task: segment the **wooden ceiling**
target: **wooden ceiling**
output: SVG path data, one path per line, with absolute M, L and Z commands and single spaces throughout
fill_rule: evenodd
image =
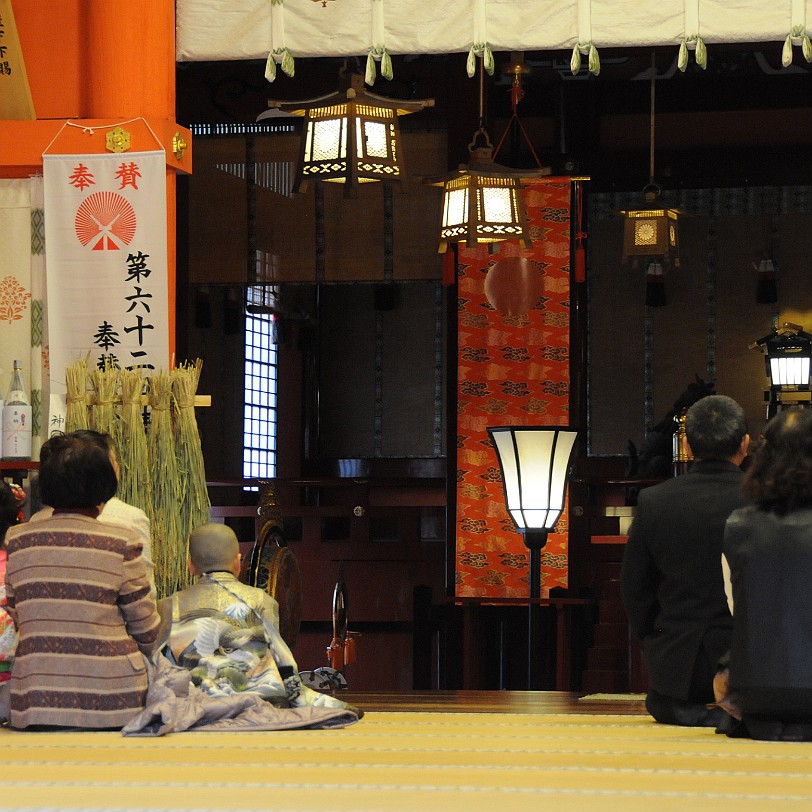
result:
M 781 68 L 781 42 L 750 47 L 714 46 L 705 72 L 692 63 L 684 74 L 676 69 L 676 49 L 656 49 L 655 176 L 663 188 L 812 183 L 812 68 L 799 58 L 788 69 Z M 648 181 L 650 132 L 650 50 L 627 49 L 602 53 L 601 75 L 570 74 L 568 54 L 528 53 L 522 55 L 530 73 L 523 77 L 524 95 L 517 112 L 542 162 L 556 173 L 572 172 L 591 176 L 594 191 L 639 189 Z M 268 99 L 299 99 L 320 96 L 336 88 L 345 59 L 297 59 L 295 78 L 280 76 L 272 85 L 265 80 L 261 61 L 179 63 L 177 71 L 177 114 L 179 123 L 218 122 L 249 123 L 267 108 Z M 395 98 L 436 98 L 436 107 L 402 119 L 403 130 L 442 129 L 448 134 L 448 167 L 467 161 L 467 146 L 478 123 L 478 81 L 467 78 L 464 53 L 443 55 L 395 57 L 395 78 L 391 83 L 379 78 L 373 91 Z M 496 54 L 497 70 L 486 86 L 487 122 L 492 141 L 499 141 L 510 117 L 511 54 Z M 511 166 L 531 166 L 534 161 L 522 138 L 508 135 L 499 160 Z

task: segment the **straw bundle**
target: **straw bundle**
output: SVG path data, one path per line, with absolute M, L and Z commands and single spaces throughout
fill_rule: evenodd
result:
M 121 407 L 119 425 L 119 435 L 116 439 L 121 467 L 119 490 L 119 496 L 122 500 L 143 510 L 149 515 L 151 511 L 151 481 L 149 475 L 149 465 L 146 434 L 142 412 L 142 396 L 144 381 L 141 371 L 137 369 L 125 370 L 120 371 Z
M 91 371 L 90 376 L 94 391 L 94 401 L 91 407 L 91 427 L 97 432 L 110 435 L 113 439 L 117 437 L 116 408 L 119 370 L 111 364 L 109 360 L 105 360 L 103 369 L 96 367 Z
M 182 493 L 184 497 L 180 505 L 178 531 L 181 538 L 186 538 L 195 528 L 208 521 L 210 504 L 206 483 L 204 463 L 198 427 L 194 410 L 195 397 L 202 369 L 202 360 L 198 358 L 194 363 L 181 364 L 171 373 L 172 381 L 172 388 L 176 404 L 176 419 L 175 446 Z
M 67 403 L 66 409 L 65 432 L 89 429 L 88 410 L 88 386 L 89 380 L 87 364 L 87 358 L 82 358 L 66 368 L 66 381 Z
M 151 408 L 151 423 L 147 442 L 149 465 L 149 474 L 152 486 L 152 507 L 150 511 L 154 544 L 153 553 L 156 586 L 159 598 L 167 596 L 191 583 L 186 566 L 187 550 L 187 539 L 179 534 L 179 506 L 182 495 L 174 442 L 171 408 L 171 379 L 168 373 L 156 370 L 150 378 L 149 404 Z

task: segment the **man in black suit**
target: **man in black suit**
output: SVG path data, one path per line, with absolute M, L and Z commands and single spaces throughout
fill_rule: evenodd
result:
M 695 461 L 690 472 L 641 491 L 624 556 L 621 578 L 623 600 L 631 629 L 642 642 L 648 673 L 649 691 L 646 700 L 647 711 L 660 723 L 696 726 L 717 726 L 726 716 L 718 707 L 709 711 L 705 704 L 714 702 L 713 680 L 718 660 L 729 649 L 732 625 L 724 588 L 721 560 L 724 525 L 731 512 L 744 504 L 741 488 L 743 473 L 739 467 L 746 456 L 750 440 L 742 407 L 729 397 L 714 394 L 701 399 L 688 410 L 685 430 Z

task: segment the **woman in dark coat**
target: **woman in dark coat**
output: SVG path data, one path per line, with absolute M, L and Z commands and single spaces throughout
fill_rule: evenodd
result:
M 120 728 L 144 708 L 147 686 L 144 656 L 150 654 L 158 639 L 160 620 L 150 593 L 146 567 L 135 532 L 96 520 L 104 503 L 116 493 L 117 477 L 107 453 L 89 442 L 62 436 L 49 439 L 41 450 L 40 485 L 43 501 L 55 508 L 52 518 L 11 528 L 7 536 L 8 557 L 6 579 L 8 607 L 20 634 L 10 683 L 10 719 L 12 727 L 61 726 L 100 729 Z
M 812 603 L 809 598 L 812 575 L 812 411 L 805 409 L 783 410 L 766 425 L 765 436 L 744 479 L 744 492 L 754 504 L 733 512 L 726 525 L 723 547 L 730 570 L 734 623 L 730 654 L 729 693 L 746 731 L 739 730 L 756 738 L 812 738 Z

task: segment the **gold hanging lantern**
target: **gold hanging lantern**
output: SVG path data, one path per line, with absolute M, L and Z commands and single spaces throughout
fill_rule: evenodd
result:
M 491 244 L 505 240 L 516 240 L 526 249 L 532 245 L 528 232 L 526 212 L 521 191 L 523 177 L 512 170 L 494 162 L 492 149 L 489 142 L 484 146 L 470 146 L 471 162 L 436 185 L 442 185 L 444 189 L 439 251 L 444 253 L 451 242 L 464 242 L 469 248 L 481 243 Z M 480 134 L 487 138 L 483 130 Z
M 268 106 L 305 118 L 295 192 L 304 191 L 310 179 L 346 184 L 348 192 L 359 183 L 382 181 L 400 182 L 405 174 L 405 166 L 400 141 L 399 116 L 413 113 L 434 105 L 434 99 L 410 101 L 392 100 L 366 91 L 361 74 L 352 74 L 349 88 L 307 101 L 269 101 Z
M 679 267 L 678 217 L 683 213 L 677 209 L 663 206 L 658 202 L 663 189 L 654 181 L 655 172 L 654 151 L 655 119 L 655 90 L 656 68 L 655 55 L 652 51 L 651 60 L 649 134 L 649 182 L 643 189 L 645 204 L 641 208 L 619 212 L 625 217 L 623 259 L 636 264 L 640 258 L 660 258 L 664 263 Z
M 493 252 L 500 241 L 515 240 L 525 249 L 532 246 L 527 223 L 527 216 L 522 194 L 522 186 L 551 173 L 551 169 L 542 167 L 516 112 L 517 106 L 524 94 L 520 84 L 520 77 L 526 70 L 517 58 L 511 70 L 514 76 L 512 92 L 512 120 L 520 129 L 536 161 L 537 168 L 529 170 L 513 169 L 496 163 L 495 158 L 504 140 L 507 129 L 495 151 L 485 129 L 484 68 L 480 64 L 479 109 L 479 127 L 469 145 L 469 162 L 451 174 L 425 182 L 443 188 L 442 220 L 440 231 L 439 252 L 444 254 L 451 242 L 464 243 L 468 248 L 484 243 Z
M 679 268 L 678 218 L 679 210 L 655 205 L 661 190 L 652 183 L 644 191 L 647 207 L 621 212 L 625 217 L 623 259 L 633 259 L 643 257 L 660 257 Z

